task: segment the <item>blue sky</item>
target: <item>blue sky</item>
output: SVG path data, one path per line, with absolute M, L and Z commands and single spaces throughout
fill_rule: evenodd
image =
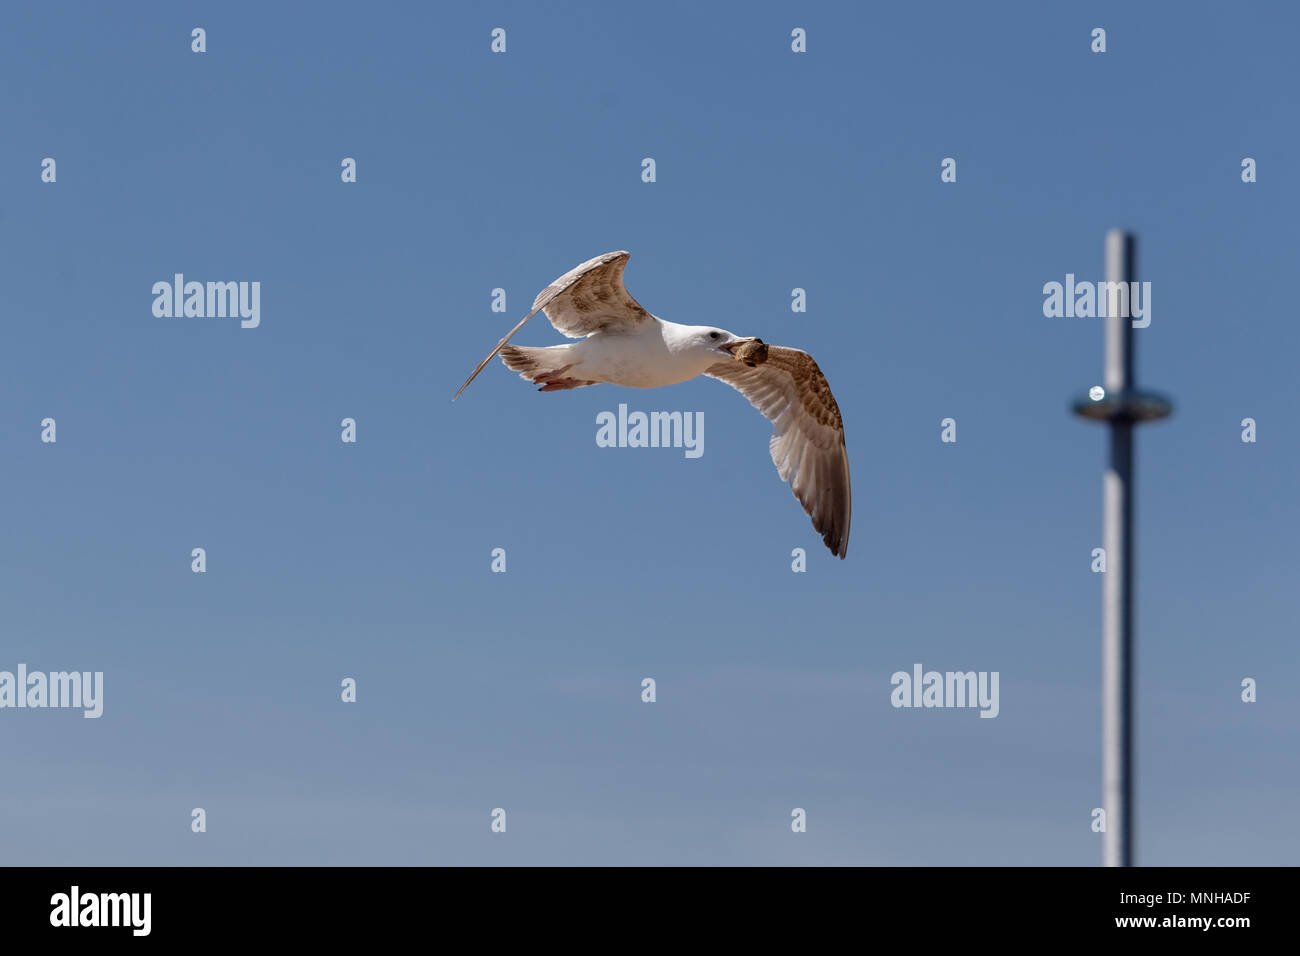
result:
M 1089 812 L 1100 803 L 1100 583 L 1088 564 L 1099 541 L 1104 430 L 1070 418 L 1068 400 L 1101 378 L 1098 320 L 1044 318 L 1042 286 L 1068 274 L 1100 280 L 1103 233 L 1118 225 L 1138 232 L 1141 278 L 1152 282 L 1152 325 L 1138 333 L 1140 381 L 1175 398 L 1176 416 L 1139 432 L 1138 862 L 1150 864 L 1294 864 L 1297 860 L 1297 508 L 1295 263 L 1298 253 L 1293 8 L 1280 5 L 1157 5 L 551 4 L 288 6 L 32 4 L 9 11 L 0 42 L 0 259 L 5 297 L 0 352 L 4 533 L 0 547 L 0 669 L 104 671 L 104 713 L 0 709 L 0 861 L 19 864 L 1096 864 L 1101 852 Z M 832 559 L 767 458 L 768 425 L 737 393 L 709 379 L 649 392 L 603 387 L 541 395 L 495 362 L 453 406 L 461 380 L 549 281 L 587 258 L 628 248 L 627 287 L 653 313 L 806 349 L 818 359 L 843 409 L 856 499 L 847 561 Z M 913 667 L 1000 672 L 1000 714 L 890 707 L 890 674 Z M 151 286 L 179 272 L 197 280 L 261 282 L 261 323 L 153 316 Z M 705 413 L 705 451 L 597 448 L 595 417 L 619 406 Z M 514 340 L 529 346 L 563 341 L 540 317 Z M 1242 678 L 1259 680 L 1258 703 L 1240 702 Z M 958 160 L 958 182 L 940 183 L 942 158 Z M 341 158 L 357 159 L 358 182 L 340 182 Z M 1242 157 L 1257 159 L 1258 183 L 1240 181 Z M 792 28 L 807 29 L 808 53 L 790 52 Z M 507 30 L 507 53 L 489 52 L 492 28 Z M 1108 30 L 1106 54 L 1089 52 L 1095 26 Z M 342 418 L 357 420 L 357 444 L 340 442 Z M 207 573 L 190 572 L 192 548 L 207 549 Z M 342 678 L 357 679 L 357 703 L 340 702 Z M 207 833 L 190 832 L 191 808 L 206 809 Z M 508 811 L 507 833 L 489 832 L 494 807 Z M 194 26 L 207 29 L 207 53 L 190 52 Z M 57 183 L 40 182 L 42 158 L 57 160 Z M 808 572 L 791 573 L 793 548 L 808 550 Z M 793 807 L 807 810 L 807 833 L 790 832 Z M 807 290 L 807 313 L 790 311 L 792 288 Z M 1257 420 L 1258 442 L 1241 442 L 1242 418 Z M 40 442 L 43 418 L 57 420 L 57 443 Z M 957 419 L 957 443 L 939 441 L 945 417 Z M 642 678 L 657 680 L 657 702 L 640 701 Z M 656 159 L 657 182 L 641 182 L 642 158 Z

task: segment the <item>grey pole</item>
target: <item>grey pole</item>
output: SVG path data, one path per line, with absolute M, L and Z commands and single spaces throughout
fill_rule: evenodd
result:
M 1103 864 L 1109 867 L 1133 865 L 1134 803 L 1133 754 L 1134 631 L 1133 626 L 1134 545 L 1133 536 L 1134 467 L 1133 444 L 1134 425 L 1166 417 L 1173 411 L 1170 401 L 1155 393 L 1139 391 L 1136 384 L 1134 334 L 1130 308 L 1130 283 L 1136 282 L 1135 239 L 1130 233 L 1112 229 L 1105 238 L 1105 273 L 1107 283 L 1124 283 L 1123 293 L 1113 297 L 1119 308 L 1106 308 L 1109 297 L 1102 289 L 1097 294 L 1098 311 L 1106 310 L 1104 386 L 1075 401 L 1074 412 L 1082 417 L 1108 422 L 1110 429 L 1109 460 L 1103 483 L 1103 544 L 1107 560 L 1103 582 L 1102 725 L 1102 793 L 1107 826 L 1103 836 Z

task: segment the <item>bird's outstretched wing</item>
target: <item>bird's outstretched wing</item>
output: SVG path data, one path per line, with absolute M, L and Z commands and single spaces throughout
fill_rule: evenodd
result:
M 851 516 L 851 485 L 841 414 L 828 383 L 811 355 L 797 349 L 769 346 L 766 362 L 751 368 L 738 361 L 722 361 L 710 367 L 704 374 L 726 382 L 739 391 L 775 426 L 769 445 L 771 456 L 781 479 L 787 481 L 830 551 L 844 559 L 847 549 Z
M 622 276 L 630 254 L 625 251 L 614 251 L 588 260 L 548 285 L 536 298 L 531 312 L 511 330 L 478 365 L 455 395 L 456 399 L 499 351 L 538 311 L 544 311 L 553 326 L 568 338 L 580 338 L 601 331 L 611 331 L 623 328 L 630 330 L 651 319 L 649 313 L 627 293 Z

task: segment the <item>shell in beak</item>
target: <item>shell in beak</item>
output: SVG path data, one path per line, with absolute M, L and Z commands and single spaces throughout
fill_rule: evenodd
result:
M 764 363 L 768 356 L 768 347 L 760 338 L 753 337 L 738 340 L 721 347 L 739 361 L 752 368 Z

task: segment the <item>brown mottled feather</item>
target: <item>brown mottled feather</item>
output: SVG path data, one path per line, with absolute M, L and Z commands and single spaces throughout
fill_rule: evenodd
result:
M 851 518 L 851 485 L 841 414 L 827 381 L 812 357 L 797 349 L 769 346 L 766 362 L 751 368 L 738 361 L 720 362 L 710 367 L 705 374 L 731 384 L 775 425 L 770 444 L 771 456 L 782 480 L 786 480 L 828 548 L 842 558 L 846 555 Z
M 605 254 L 585 262 L 558 279 L 540 293 L 533 302 L 533 310 L 542 309 L 556 329 L 570 338 L 579 338 L 607 329 L 612 325 L 637 325 L 650 318 L 649 313 L 632 298 L 624 286 L 623 273 L 630 253 L 619 251 Z
M 510 339 L 539 311 L 544 311 L 553 326 L 568 338 L 580 338 L 599 331 L 606 331 L 621 325 L 635 327 L 651 319 L 649 313 L 627 293 L 623 283 L 623 273 L 630 253 L 624 251 L 614 251 L 588 260 L 549 284 L 536 298 L 529 314 L 507 333 L 478 365 L 453 397 L 454 401 Z

